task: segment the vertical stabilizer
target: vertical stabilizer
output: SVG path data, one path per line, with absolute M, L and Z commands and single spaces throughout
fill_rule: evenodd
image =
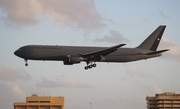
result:
M 156 50 L 158 46 L 164 31 L 166 27 L 165 25 L 161 25 L 152 33 L 151 34 L 148 38 L 145 38 L 147 39 L 143 41 L 137 48 L 145 49 L 153 51 L 157 51 Z

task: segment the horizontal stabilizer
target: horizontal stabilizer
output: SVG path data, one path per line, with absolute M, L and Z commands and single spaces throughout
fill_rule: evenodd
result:
M 168 49 L 164 49 L 166 50 L 161 50 L 153 52 L 147 53 L 147 55 L 159 54 L 160 53 L 165 52 L 170 50 Z

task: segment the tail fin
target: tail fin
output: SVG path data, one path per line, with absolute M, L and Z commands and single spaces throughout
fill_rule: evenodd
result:
M 156 51 L 156 50 L 158 46 L 164 31 L 166 27 L 166 26 L 161 25 L 152 33 L 151 34 L 148 38 L 145 38 L 147 39 L 143 41 L 137 48 L 148 49 L 146 50 Z

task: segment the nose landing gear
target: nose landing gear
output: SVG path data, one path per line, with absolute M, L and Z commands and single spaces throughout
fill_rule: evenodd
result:
M 86 62 L 87 66 L 83 67 L 86 69 L 84 70 L 91 69 L 93 67 L 94 67 L 98 66 L 94 63 L 96 62 Z
M 25 59 L 24 58 L 25 62 L 25 66 L 29 66 L 28 65 L 27 61 L 29 60 Z

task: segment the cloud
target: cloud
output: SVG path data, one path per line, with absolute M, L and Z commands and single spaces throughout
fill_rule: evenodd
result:
M 5 81 L 12 81 L 24 79 L 22 80 L 28 80 L 32 78 L 28 73 L 26 73 L 28 72 L 23 69 L 19 69 L 10 67 L 4 66 L 0 64 L 0 80 Z
M 39 87 L 52 88 L 62 87 L 73 88 L 92 88 L 94 87 L 89 84 L 82 84 L 78 82 L 72 78 L 63 76 L 64 75 L 60 75 L 58 76 L 57 77 L 57 81 L 53 81 L 43 77 L 41 82 L 37 82 L 37 86 Z
M 95 4 L 93 0 L 12 0 L 0 0 L 0 6 L 7 15 L 5 16 L 1 16 L 1 20 L 4 20 L 7 24 L 15 26 L 34 25 L 38 24 L 40 20 L 40 19 L 37 18 L 40 16 L 46 17 L 47 15 L 51 17 L 54 21 L 62 24 L 74 27 L 83 29 L 90 30 L 101 28 L 105 26 L 105 24 L 101 22 L 103 19 L 96 9 Z
M 43 77 L 41 82 L 38 81 L 37 84 L 38 87 L 53 88 L 59 87 L 59 83 L 55 81 L 50 80 L 44 77 Z
M 63 76 L 64 75 L 60 75 L 58 76 L 57 77 L 57 78 L 61 87 L 68 87 L 75 88 L 73 87 L 82 88 L 92 88 L 94 87 L 89 84 L 83 84 L 79 83 L 72 78 Z
M 159 16 L 163 18 L 164 19 L 170 18 L 170 16 L 165 14 L 163 11 L 161 11 L 157 13 L 152 13 L 152 16 Z
M 150 20 L 148 19 L 143 19 L 143 22 L 150 22 Z
M 104 37 L 100 38 L 93 39 L 95 40 L 93 41 L 100 42 L 105 42 L 117 44 L 123 42 L 129 42 L 129 40 L 127 38 L 123 37 L 123 35 L 117 31 L 113 30 L 108 31 L 110 32 L 110 36 L 106 35 Z
M 155 85 L 151 86 L 153 87 L 153 92 L 156 93 L 163 93 L 163 91 L 159 86 Z
M 167 38 L 163 37 L 160 45 L 160 49 L 169 49 L 171 50 L 163 54 L 163 58 L 164 57 L 172 58 L 178 61 L 180 61 L 180 45 L 179 45 L 176 43 L 172 41 Z
M 6 24 L 13 26 L 30 25 L 34 25 L 38 23 L 38 21 L 35 17 L 35 14 L 33 13 L 34 9 L 31 6 L 33 2 L 32 2 L 29 0 L 12 0 L 14 1 L 8 0 L 0 0 L 0 6 L 4 11 L 5 12 L 7 13 L 6 17 L 1 17 L 1 20 L 3 20 L 7 23 Z
M 142 82 L 142 81 L 138 79 L 138 81 L 137 79 L 134 83 L 134 85 L 145 93 L 147 94 L 156 93 L 154 94 L 158 93 L 162 93 L 163 91 L 158 85 L 151 83 L 150 84 L 146 81 L 147 82 Z M 154 82 L 154 81 L 153 80 L 153 82 Z M 156 81 L 156 83 L 157 83 L 157 82 Z
M 154 76 L 151 72 L 146 69 L 143 69 L 143 70 L 131 65 L 125 65 L 125 67 L 127 74 L 131 76 L 131 77 L 140 76 L 138 77 L 149 78 L 154 78 Z
M 5 109 L 9 109 L 13 108 L 13 103 L 16 101 L 20 101 L 24 100 L 25 96 L 25 94 L 23 90 L 16 84 L 12 82 L 8 81 L 9 82 L 1 83 L 0 84 L 0 97 L 1 95 L 0 99 L 1 103 L 0 101 L 0 108 L 2 109 L 7 108 Z
M 171 17 L 167 15 L 162 11 L 159 12 L 159 13 L 162 18 L 167 19 L 165 18 L 169 18 Z
M 136 96 L 136 98 L 127 96 L 126 94 L 122 95 L 124 94 L 118 94 L 114 97 L 113 97 L 109 95 L 103 95 L 105 96 L 96 102 L 100 102 L 98 103 L 105 106 L 104 107 L 108 108 L 106 109 L 111 109 L 111 108 L 115 109 L 119 109 L 120 106 L 122 109 L 129 109 L 133 108 L 130 106 L 133 105 L 134 107 L 134 109 L 139 109 L 143 107 L 142 104 L 141 100 L 142 100 L 141 98 L 137 98 Z M 130 103 L 131 103 L 131 105 L 126 105 Z
M 53 0 L 55 1 L 48 0 L 44 1 L 46 2 L 42 2 L 42 6 L 45 11 L 49 13 L 53 16 L 54 20 L 60 22 L 67 24 L 68 24 L 82 28 L 92 29 L 93 28 L 98 28 L 104 26 L 103 22 L 102 24 L 101 22 L 102 18 L 101 16 L 96 10 L 95 4 L 93 0 L 75 0 L 77 1 L 71 0 Z

